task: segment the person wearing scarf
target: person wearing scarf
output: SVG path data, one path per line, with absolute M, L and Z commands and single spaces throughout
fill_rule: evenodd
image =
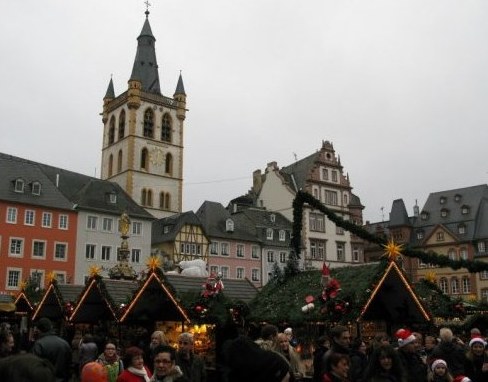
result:
M 121 360 L 117 353 L 117 349 L 115 343 L 111 342 L 107 342 L 104 349 L 103 353 L 98 356 L 97 362 L 104 366 L 107 372 L 108 378 L 108 382 L 116 382 L 117 378 L 122 372 L 124 368 Z
M 175 364 L 176 357 L 176 353 L 175 349 L 170 346 L 166 345 L 160 345 L 154 349 L 154 373 L 150 381 L 153 382 L 190 382 L 190 380 L 184 376 L 182 370 Z
M 143 351 L 139 348 L 134 346 L 126 349 L 123 359 L 123 363 L 125 368 L 123 372 L 117 378 L 116 382 L 149 382 L 152 375 L 150 371 L 144 366 Z

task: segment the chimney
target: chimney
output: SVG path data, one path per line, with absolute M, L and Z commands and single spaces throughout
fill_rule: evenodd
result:
M 253 171 L 253 190 L 255 193 L 259 193 L 262 187 L 262 174 L 260 169 Z
M 60 175 L 58 174 L 56 174 L 56 188 L 59 188 L 59 181 Z
M 417 200 L 415 200 L 415 206 L 413 208 L 414 213 L 414 217 L 418 217 L 419 215 L 419 207 L 417 203 Z

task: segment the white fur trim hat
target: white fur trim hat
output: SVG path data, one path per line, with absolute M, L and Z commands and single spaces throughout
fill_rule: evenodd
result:
M 398 339 L 398 346 L 401 347 L 405 346 L 415 341 L 416 337 L 408 330 L 403 328 L 396 331 L 395 335 Z
M 454 378 L 453 382 L 473 382 L 468 377 L 461 375 L 459 375 Z
M 431 370 L 434 371 L 437 366 L 442 365 L 447 368 L 447 362 L 442 359 L 437 359 L 433 361 L 431 366 Z
M 485 340 L 480 336 L 475 336 L 470 340 L 469 344 L 470 348 L 473 344 L 478 343 L 479 343 L 486 347 L 487 344 Z

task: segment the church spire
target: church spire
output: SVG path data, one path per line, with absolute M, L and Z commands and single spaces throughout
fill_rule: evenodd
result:
M 180 72 L 180 73 L 176 88 L 174 95 L 174 96 L 179 95 L 186 95 L 183 82 L 181 71 Z
M 152 32 L 148 18 L 149 14 L 149 10 L 145 10 L 146 18 L 140 34 L 138 38 L 138 45 L 136 55 L 130 80 L 136 80 L 141 82 L 142 90 L 143 91 L 151 93 L 161 94 L 157 62 L 156 58 L 155 45 L 156 40 Z
M 115 95 L 113 81 L 112 77 L 111 76 L 109 83 L 106 93 L 104 98 L 109 99 L 114 99 L 115 97 Z

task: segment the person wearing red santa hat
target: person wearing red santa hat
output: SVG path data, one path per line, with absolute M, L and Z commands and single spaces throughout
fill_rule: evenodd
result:
M 463 375 L 458 375 L 458 376 L 454 378 L 453 382 L 471 382 L 473 381 L 469 378 Z M 475 380 L 474 382 L 476 382 Z
M 466 376 L 470 378 L 473 382 L 488 382 L 488 355 L 486 349 L 487 342 L 480 336 L 474 336 L 469 343 L 469 349 L 466 355 L 468 360 L 466 366 Z
M 407 329 L 398 329 L 395 335 L 398 339 L 398 354 L 406 372 L 407 376 L 407 382 L 427 382 L 427 365 L 422 360 L 416 349 L 416 337 Z

